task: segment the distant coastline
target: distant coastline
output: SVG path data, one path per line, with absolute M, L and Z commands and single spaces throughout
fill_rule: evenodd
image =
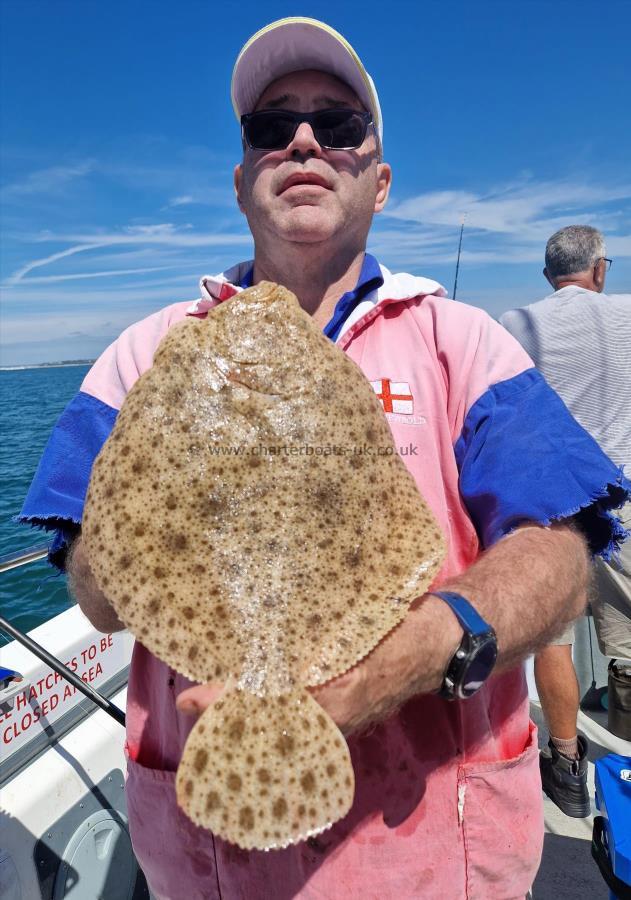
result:
M 76 366 L 92 365 L 95 361 L 94 359 L 78 359 L 76 360 L 66 360 L 54 362 L 48 362 L 36 364 L 30 364 L 7 366 L 0 366 L 0 371 L 8 371 L 32 369 L 47 368 L 54 368 Z

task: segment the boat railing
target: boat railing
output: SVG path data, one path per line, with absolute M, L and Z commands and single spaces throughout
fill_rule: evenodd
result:
M 49 543 L 41 543 L 25 549 L 0 556 L 0 574 L 9 570 L 35 562 L 46 557 L 49 550 Z

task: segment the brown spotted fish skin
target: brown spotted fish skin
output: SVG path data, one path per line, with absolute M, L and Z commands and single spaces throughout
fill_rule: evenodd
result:
M 369 652 L 404 617 L 411 601 L 427 589 L 444 557 L 444 543 L 437 524 L 393 446 L 391 433 L 375 393 L 357 366 L 316 327 L 289 290 L 264 282 L 220 305 L 204 320 L 190 319 L 172 328 L 157 350 L 153 366 L 132 388 L 93 470 L 84 514 L 83 535 L 96 580 L 127 627 L 158 657 L 194 681 L 227 681 L 235 690 L 223 697 L 229 711 L 245 703 L 250 717 L 255 698 L 268 700 L 259 744 L 251 746 L 236 771 L 245 792 L 248 756 L 259 766 L 272 732 L 276 740 L 289 723 L 287 708 L 274 705 L 272 699 L 294 697 L 308 728 L 292 736 L 297 755 L 280 759 L 288 815 L 272 815 L 279 789 L 255 812 L 253 829 L 244 827 L 249 814 L 233 817 L 241 798 L 223 794 L 229 772 L 228 738 L 212 717 L 220 715 L 215 706 L 206 712 L 190 736 L 178 774 L 178 799 L 192 819 L 243 847 L 280 847 L 326 828 L 350 808 L 353 793 L 331 795 L 306 798 L 298 769 L 314 751 L 318 714 L 327 717 L 303 690 L 345 672 Z M 225 735 L 211 758 L 223 760 L 199 773 L 194 764 L 203 758 L 206 728 Z M 329 719 L 343 746 L 328 764 L 352 772 L 346 745 Z M 209 796 L 222 799 L 215 809 Z

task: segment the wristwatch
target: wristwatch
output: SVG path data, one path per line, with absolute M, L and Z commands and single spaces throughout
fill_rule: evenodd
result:
M 446 699 L 466 699 L 478 691 L 489 676 L 497 660 L 497 641 L 495 631 L 479 614 L 465 597 L 457 593 L 449 591 L 434 591 L 430 593 L 447 603 L 458 620 L 464 631 L 462 640 L 447 668 L 439 694 Z

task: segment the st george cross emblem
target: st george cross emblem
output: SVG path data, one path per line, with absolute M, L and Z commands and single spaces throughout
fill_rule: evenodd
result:
M 389 379 L 381 379 L 376 381 L 371 381 L 371 384 L 386 413 L 396 413 L 412 415 L 414 411 L 414 403 L 410 388 L 408 383 L 400 382 L 393 382 Z

